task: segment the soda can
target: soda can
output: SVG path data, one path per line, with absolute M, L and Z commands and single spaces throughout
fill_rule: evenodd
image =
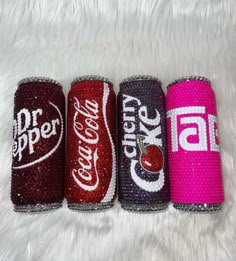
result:
M 100 210 L 109 208 L 113 206 L 116 193 L 116 152 L 115 148 L 116 122 L 116 98 L 112 83 L 108 79 L 98 76 L 84 76 L 75 79 L 71 85 L 71 89 L 68 96 L 67 142 L 67 160 L 65 189 L 65 193 L 69 208 L 73 210 L 79 210 L 83 211 L 92 210 Z
M 118 167 L 119 173 L 119 198 L 122 208 L 133 211 L 153 211 L 166 209 L 169 201 L 169 184 L 167 154 L 166 123 L 165 96 L 161 87 L 161 83 L 157 78 L 150 76 L 133 76 L 124 80 L 120 84 L 120 91 L 118 95 L 118 127 L 119 137 L 118 148 L 119 163 Z
M 13 159 L 12 164 L 11 197 L 16 212 L 33 212 L 44 211 L 61 207 L 64 195 L 64 148 L 65 150 L 64 135 L 65 99 L 61 85 L 56 81 L 51 79 L 40 77 L 24 78 L 18 83 L 18 87 L 15 94 L 14 103 L 13 140 L 12 155 Z
M 207 78 L 199 76 L 190 76 L 192 77 L 181 78 L 169 84 L 166 98 L 167 106 L 167 119 L 168 141 L 169 166 L 171 186 L 171 200 L 174 204 L 174 208 L 187 211 L 212 211 L 220 209 L 224 200 L 223 184 L 222 180 L 221 165 L 217 119 L 216 102 L 215 95 L 210 82 Z

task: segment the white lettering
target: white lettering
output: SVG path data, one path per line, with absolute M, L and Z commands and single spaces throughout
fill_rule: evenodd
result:
M 141 106 L 139 110 L 139 117 L 142 122 L 148 125 L 152 126 L 156 126 L 158 121 L 159 124 L 160 120 L 160 114 L 155 108 L 156 116 L 153 118 L 149 118 L 148 115 L 147 107 L 145 106 Z
M 125 122 L 123 126 L 124 131 L 127 133 L 133 133 L 135 130 L 135 124 L 132 122 Z
M 143 179 L 138 176 L 135 169 L 136 165 L 139 162 L 136 160 L 131 160 L 131 167 L 130 165 L 131 176 L 135 183 L 141 188 L 146 191 L 151 192 L 157 192 L 161 190 L 164 185 L 164 181 L 165 181 L 164 177 L 164 173 L 163 170 L 160 171 L 158 179 L 154 181 L 147 181 Z
M 193 123 L 197 124 L 198 128 L 186 128 L 180 133 L 179 138 L 179 142 L 181 146 L 184 150 L 191 151 L 206 151 L 207 149 L 206 129 L 206 124 L 203 118 L 199 117 L 182 117 L 180 121 L 181 124 L 193 124 Z M 199 142 L 193 143 L 188 142 L 188 137 L 193 135 L 198 135 Z
M 138 99 L 134 97 L 127 95 L 124 94 L 123 97 L 124 98 L 123 101 L 123 105 L 124 111 L 129 111 L 134 112 L 134 108 L 132 107 L 127 107 L 126 104 L 132 101 L 136 101 L 138 105 L 141 105 L 141 101 Z
M 18 147 L 18 149 L 16 153 L 14 154 L 17 155 L 18 153 L 18 160 L 19 162 L 22 158 L 22 151 L 26 148 L 27 144 L 27 136 L 28 135 L 25 134 L 21 135 L 18 139 L 18 143 L 17 141 Z
M 28 147 L 29 154 L 33 154 L 35 151 L 35 146 L 39 141 L 41 137 L 47 139 L 53 135 L 57 135 L 57 128 L 60 124 L 60 119 L 54 119 L 50 122 L 44 122 L 40 127 L 38 122 L 38 118 L 43 115 L 43 110 L 39 109 L 33 110 L 31 113 L 28 109 L 22 108 L 17 114 L 16 118 L 13 122 L 13 157 L 18 156 L 18 161 L 21 161 L 22 157 L 22 152 Z M 56 108 L 59 113 L 59 110 L 54 104 L 51 103 L 49 104 Z M 20 166 L 14 168 L 21 168 Z
M 76 112 L 74 115 L 73 124 L 74 130 L 79 139 L 80 139 L 87 143 L 92 144 L 97 144 L 97 143 L 99 139 L 98 135 L 99 134 L 95 131 L 98 130 L 98 126 L 94 121 L 94 124 L 91 124 L 92 119 L 98 119 L 98 103 L 95 101 L 92 102 L 87 100 L 86 99 L 85 106 L 80 106 L 78 99 L 74 97 L 75 101 L 74 108 L 75 106 Z M 81 114 L 86 117 L 88 118 L 85 120 L 86 126 L 83 125 L 80 120 L 80 114 Z M 82 130 L 85 135 L 87 136 L 83 136 L 81 133 Z
M 162 139 L 157 137 L 161 135 L 161 126 L 157 126 L 154 130 L 153 128 L 150 132 L 141 122 L 140 124 L 140 131 L 144 132 L 145 133 L 144 138 L 144 143 L 150 144 L 154 144 L 158 146 L 162 146 Z M 160 122 L 157 123 L 160 124 Z
M 164 172 L 162 168 L 159 173 L 155 174 L 157 179 L 153 181 L 148 181 L 143 178 L 139 177 L 136 171 L 136 167 L 138 164 L 143 168 L 140 162 L 140 158 L 137 158 L 137 152 L 138 146 L 140 150 L 140 146 L 138 144 L 138 136 L 142 135 L 142 139 L 143 147 L 145 143 L 146 144 L 156 145 L 162 147 L 161 128 L 160 120 L 161 116 L 157 108 L 152 110 L 146 106 L 142 105 L 140 100 L 136 98 L 127 95 L 123 95 L 123 99 L 122 103 L 123 109 L 123 129 L 124 133 L 122 141 L 122 147 L 125 156 L 131 160 L 129 170 L 130 168 L 131 177 L 136 184 L 141 188 L 146 191 L 151 192 L 156 192 L 162 189 L 164 185 Z
M 98 158 L 97 149 L 93 153 L 92 148 L 82 143 L 89 144 L 97 144 L 99 140 L 99 136 L 97 131 L 99 130 L 99 125 L 97 121 L 99 117 L 98 103 L 94 100 L 90 101 L 91 100 L 85 100 L 85 105 L 81 105 L 78 99 L 74 97 L 75 101 L 74 105 L 75 111 L 76 109 L 73 119 L 73 128 L 75 133 L 79 139 L 78 146 L 78 161 L 80 168 L 72 170 L 72 175 L 76 183 L 82 188 L 87 191 L 91 191 L 96 189 L 99 183 L 99 179 L 96 167 L 96 163 Z M 94 178 L 91 172 L 94 165 L 96 175 Z M 94 184 L 85 184 L 90 181 L 93 181 Z
M 201 106 L 190 106 L 188 107 L 183 107 L 174 109 L 167 112 L 167 118 L 170 118 L 171 132 L 171 147 L 173 152 L 177 152 L 179 149 L 179 145 L 183 149 L 187 151 L 207 151 L 208 149 L 207 143 L 208 139 L 207 134 L 207 123 L 203 117 L 202 117 L 205 113 L 205 107 Z M 210 142 L 210 151 L 219 151 L 219 145 L 216 144 L 216 137 L 218 137 L 217 132 L 217 128 L 215 131 L 215 126 L 217 123 L 217 118 L 213 115 L 209 114 L 208 117 L 209 132 Z M 184 126 L 184 129 L 181 131 L 178 130 L 179 126 L 178 125 L 177 117 L 181 117 L 179 122 L 180 126 Z M 189 138 L 195 136 L 195 142 L 190 142 Z M 196 114 L 200 114 L 201 116 L 195 116 Z M 191 123 L 192 127 L 188 127 Z M 197 125 L 196 127 L 193 125 Z
M 17 113 L 17 119 L 18 131 L 18 135 L 20 135 L 28 129 L 26 128 L 29 128 L 31 121 L 31 117 L 30 113 L 28 109 L 22 109 L 21 111 Z
M 134 134 L 137 127 L 138 127 L 144 138 L 144 144 L 154 144 L 158 146 L 162 146 L 161 132 L 160 119 L 160 114 L 155 108 L 155 116 L 151 118 L 148 113 L 148 109 L 147 106 L 141 106 L 141 101 L 138 99 L 127 95 L 123 95 L 123 126 L 124 134 L 122 142 L 122 146 L 124 146 L 124 151 L 125 155 L 129 158 L 133 158 L 137 155 L 136 151 L 137 143 L 137 139 L 136 134 Z M 138 122 L 136 128 L 135 122 L 135 109 L 134 105 L 128 104 L 131 102 L 136 102 L 138 106 L 136 106 L 138 111 L 137 111 L 140 121 Z
M 42 115 L 43 113 L 42 109 L 39 109 L 32 111 L 32 123 L 34 127 L 38 125 L 37 119 L 37 115 Z
M 208 117 L 209 127 L 210 145 L 211 151 L 214 151 L 218 152 L 220 151 L 219 144 L 216 143 L 216 138 L 220 138 L 218 137 L 217 120 L 217 119 L 214 115 L 210 115 L 209 113 Z M 216 129 L 215 127 L 216 125 Z
M 40 137 L 40 133 L 39 128 L 33 128 L 33 129 L 28 131 L 28 135 L 29 149 L 29 154 L 35 153 L 34 152 L 34 147 L 33 145 L 37 143 L 39 141 Z

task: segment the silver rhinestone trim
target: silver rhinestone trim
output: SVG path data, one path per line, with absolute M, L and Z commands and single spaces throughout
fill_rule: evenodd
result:
M 164 203 L 150 204 L 137 204 L 125 203 L 121 203 L 121 207 L 126 210 L 131 211 L 137 211 L 141 212 L 152 211 L 159 211 L 164 210 L 168 208 L 168 203 Z
M 22 84 L 33 82 L 37 82 L 52 83 L 57 85 L 62 88 L 62 85 L 57 81 L 53 79 L 44 77 L 27 77 L 29 78 L 25 78 L 20 81 L 19 81 L 17 85 L 20 86 Z
M 78 77 L 73 80 L 71 84 L 71 86 L 76 83 L 83 81 L 90 80 L 95 80 L 104 82 L 109 84 L 113 86 L 113 84 L 108 78 L 96 75 L 86 75 L 84 76 Z
M 113 202 L 108 202 L 104 203 L 85 203 L 81 204 L 75 203 L 68 203 L 68 208 L 72 210 L 81 211 L 92 211 L 103 210 L 111 208 L 115 205 L 114 204 Z
M 208 78 L 201 76 L 190 76 L 186 77 L 182 77 L 175 80 L 169 84 L 167 85 L 167 89 L 168 88 L 173 85 L 180 82 L 195 80 L 209 82 L 207 83 L 211 84 L 211 82 Z
M 156 81 L 160 84 L 162 84 L 160 80 L 158 78 L 148 75 L 135 75 L 124 79 L 120 84 L 121 85 L 129 82 L 136 81 L 149 80 Z
M 46 211 L 56 209 L 62 207 L 62 202 L 58 202 L 60 203 L 54 203 L 36 204 L 18 205 L 14 205 L 14 211 L 17 212 L 27 213 L 38 212 Z
M 185 211 L 202 212 L 207 212 L 216 211 L 222 209 L 222 205 L 221 203 L 213 204 L 187 204 L 179 203 L 175 203 L 173 204 L 174 208 L 175 208 L 179 210 Z

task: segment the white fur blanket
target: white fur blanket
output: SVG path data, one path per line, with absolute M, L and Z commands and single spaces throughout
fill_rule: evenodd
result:
M 58 0 L 24 0 L 0 0 L 0 177 L 0 261 L 27 261 L 31 260 L 50 261 L 88 260 L 99 261 L 119 261 L 204 260 L 221 261 L 236 260 L 236 83 L 236 9 L 235 0 L 172 0 L 135 0 Z M 143 214 L 130 213 L 121 209 L 117 202 L 115 208 L 105 212 L 95 213 L 77 213 L 68 210 L 66 206 L 56 211 L 42 214 L 27 215 L 14 213 L 10 199 L 11 159 L 12 122 L 13 114 L 13 100 L 16 84 L 20 79 L 30 76 L 44 76 L 54 78 L 62 83 L 66 96 L 70 87 L 70 83 L 73 78 L 85 74 L 96 74 L 109 77 L 114 83 L 117 92 L 119 82 L 124 78 L 133 74 L 150 74 L 161 78 L 165 91 L 167 83 L 181 76 L 196 74 L 203 75 L 211 79 L 217 96 L 223 170 L 226 201 L 223 211 L 210 214 L 192 214 L 179 212 L 171 206 L 165 213 Z

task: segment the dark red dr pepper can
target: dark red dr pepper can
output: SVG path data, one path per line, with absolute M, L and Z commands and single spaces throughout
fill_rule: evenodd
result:
M 18 88 L 15 94 L 14 105 L 13 138 L 13 147 L 12 154 L 13 158 L 12 167 L 11 198 L 16 212 L 31 212 L 44 211 L 61 207 L 62 206 L 64 186 L 64 129 L 65 105 L 65 98 L 62 91 L 62 87 L 57 81 L 46 78 L 39 78 L 33 77 L 24 79 L 18 83 Z
M 75 210 L 97 210 L 109 208 L 113 206 L 116 193 L 116 163 L 115 144 L 116 122 L 116 97 L 114 92 L 112 83 L 108 79 L 97 76 L 84 76 L 75 79 L 72 83 L 68 98 L 67 141 L 67 158 L 65 195 L 67 199 L 69 208 Z
M 119 163 L 118 167 L 119 173 L 119 200 L 123 208 L 127 210 L 138 211 L 150 211 L 161 210 L 167 208 L 170 196 L 169 193 L 169 181 L 167 159 L 166 117 L 165 102 L 165 97 L 161 87 L 161 83 L 158 79 L 151 76 L 133 76 L 120 83 L 120 91 L 118 95 L 118 115 L 119 149 L 118 153 Z

